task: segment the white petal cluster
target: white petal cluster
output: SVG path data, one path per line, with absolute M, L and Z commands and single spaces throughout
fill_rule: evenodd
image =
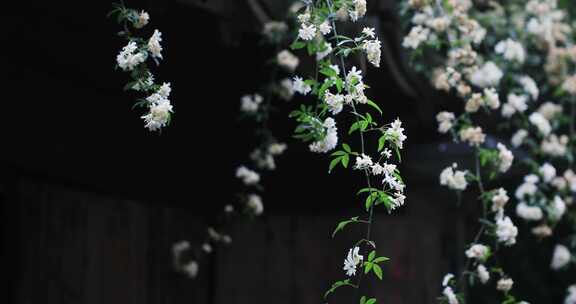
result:
M 545 136 L 549 135 L 552 129 L 552 128 L 548 119 L 538 112 L 533 112 L 529 117 L 529 119 L 530 123 L 534 125 L 543 136 Z
M 527 196 L 532 196 L 537 192 L 538 188 L 536 184 L 539 182 L 539 177 L 535 175 L 531 174 L 524 177 L 524 183 L 522 184 L 516 189 L 515 196 L 518 200 L 522 200 Z
M 146 60 L 147 56 L 146 52 L 138 51 L 138 47 L 135 41 L 130 41 L 120 52 L 117 56 L 116 60 L 118 65 L 122 70 L 127 71 L 131 71 L 137 66 L 142 63 Z
M 534 235 L 540 238 L 548 237 L 552 235 L 552 230 L 549 226 L 545 224 L 541 224 L 541 225 L 534 227 L 531 231 Z
M 479 279 L 482 284 L 485 284 L 489 281 L 490 277 L 490 273 L 484 265 L 480 264 L 477 267 L 476 273 Z
M 282 34 L 288 31 L 288 26 L 285 22 L 279 21 L 269 21 L 264 24 L 262 31 L 262 34 L 268 38 L 271 39 L 275 38 L 277 35 Z
M 375 39 L 371 40 L 365 40 L 362 46 L 363 50 L 366 52 L 368 61 L 376 67 L 380 67 L 381 53 L 381 43 L 378 39 Z
M 514 282 L 511 278 L 501 278 L 497 283 L 497 290 L 504 292 L 507 292 L 511 290 L 513 286 Z
M 465 252 L 466 256 L 471 259 L 484 260 L 488 255 L 490 251 L 489 247 L 485 245 L 481 244 L 472 244 L 469 249 Z
M 404 38 L 402 45 L 404 48 L 417 49 L 420 45 L 423 42 L 427 40 L 429 35 L 430 31 L 429 29 L 421 26 L 416 26 L 411 29 L 411 30 L 408 35 Z
M 402 122 L 397 118 L 390 126 L 385 132 L 385 135 L 389 137 L 398 148 L 401 149 L 403 148 L 403 143 L 407 138 L 407 136 L 403 133 L 405 129 L 401 127 Z
M 133 26 L 138 29 L 142 28 L 148 24 L 150 19 L 150 17 L 148 13 L 143 10 L 138 14 L 138 15 L 136 19 L 133 23 Z
M 506 146 L 498 142 L 497 147 L 499 151 L 498 157 L 499 155 L 499 170 L 502 174 L 503 173 L 507 172 L 510 168 L 513 162 L 514 158 L 514 156 L 512 152 L 506 148 Z
M 242 180 L 242 182 L 246 185 L 252 185 L 257 184 L 260 180 L 260 175 L 255 171 L 251 170 L 244 166 L 241 166 L 237 168 L 236 173 L 236 177 Z
M 543 217 L 543 213 L 541 208 L 537 206 L 530 206 L 525 203 L 525 202 L 521 202 L 517 204 L 516 209 L 516 215 L 521 218 L 527 221 L 538 221 L 542 219 Z
M 501 70 L 496 64 L 491 61 L 488 61 L 479 69 L 473 72 L 470 76 L 470 82 L 476 86 L 481 88 L 496 87 L 499 85 L 500 81 L 503 76 L 503 72 Z
M 326 104 L 327 104 L 330 112 L 334 115 L 338 114 L 342 111 L 345 100 L 345 96 L 341 94 L 332 94 L 331 92 L 327 91 L 326 91 L 324 99 Z
M 454 120 L 455 122 L 455 117 L 454 113 L 445 111 L 441 111 L 443 112 L 439 112 L 436 116 L 436 119 L 438 123 L 438 132 L 443 133 L 447 133 L 453 126 Z
M 349 14 L 350 18 L 355 23 L 358 19 L 363 17 L 366 13 L 367 9 L 367 5 L 366 0 L 352 0 L 352 3 L 353 7 L 349 10 Z
M 551 102 L 545 102 L 538 108 L 537 112 L 541 114 L 543 116 L 548 120 L 552 120 L 553 119 L 558 115 L 562 113 L 563 109 L 562 105 L 558 105 Z
M 514 147 L 518 147 L 521 146 L 524 141 L 524 140 L 528 135 L 528 131 L 524 129 L 521 129 L 515 132 L 511 139 L 511 142 Z
M 317 27 L 313 24 L 306 24 L 304 22 L 298 32 L 298 34 L 299 38 L 303 40 L 308 41 L 313 40 L 316 35 Z
M 362 155 L 356 157 L 356 163 L 354 168 L 356 169 L 360 169 L 361 170 L 366 169 L 372 166 L 373 166 L 373 162 L 370 156 L 364 154 L 360 154 Z
M 462 191 L 466 189 L 468 184 L 466 180 L 466 176 L 467 172 L 466 171 L 456 170 L 457 164 L 455 163 L 451 166 L 446 168 L 441 172 L 440 177 L 440 184 L 454 190 Z
M 354 276 L 356 273 L 358 264 L 360 264 L 363 260 L 363 256 L 359 254 L 359 252 L 360 248 L 357 246 L 351 249 L 350 249 L 344 261 L 344 266 L 343 268 L 345 272 L 346 270 L 346 275 L 350 276 Z
M 570 251 L 566 246 L 559 244 L 555 246 L 550 266 L 552 270 L 558 270 L 565 267 L 565 266 L 569 264 L 572 258 Z
M 558 136 L 554 134 L 550 135 L 541 142 L 541 149 L 544 154 L 557 157 L 561 157 L 566 155 L 567 149 L 567 145 L 569 141 L 568 137 L 565 135 Z
M 525 61 L 526 55 L 524 48 L 521 43 L 515 41 L 511 39 L 507 39 L 497 43 L 495 47 L 495 52 L 502 55 L 506 60 L 511 61 L 515 61 L 519 63 L 523 63 Z
M 564 301 L 564 304 L 576 304 L 576 283 L 575 285 L 571 285 L 567 290 L 567 294 L 568 293 Z
M 164 83 L 156 93 L 154 93 L 146 98 L 148 105 L 149 112 L 141 117 L 145 123 L 145 127 L 152 131 L 158 130 L 167 125 L 169 121 L 173 108 L 168 98 L 171 91 L 170 83 Z
M 509 195 L 508 197 L 507 192 L 504 188 L 500 188 L 496 190 L 491 200 L 492 202 L 492 212 L 496 212 L 504 208 L 504 206 L 508 203 L 509 199 Z
M 466 142 L 471 146 L 478 146 L 484 143 L 486 135 L 482 132 L 482 128 L 478 126 L 479 127 L 467 127 L 460 130 L 459 135 L 461 141 Z
M 511 116 L 516 113 L 522 113 L 526 111 L 528 107 L 527 103 L 528 97 L 525 95 L 519 95 L 512 93 L 510 93 L 507 98 L 507 102 L 502 106 L 502 116 L 507 118 Z
M 450 286 L 444 287 L 443 294 L 446 299 L 448 304 L 459 304 L 459 301 L 453 290 Z
M 241 100 L 241 104 L 240 108 L 242 112 L 250 113 L 254 113 L 258 111 L 259 107 L 263 100 L 262 96 L 258 94 L 253 94 L 255 95 L 246 95 L 242 96 Z
M 292 86 L 293 90 L 298 93 L 303 95 L 307 95 L 311 90 L 311 89 L 310 85 L 306 84 L 302 78 L 297 76 L 294 76 Z
M 536 101 L 538 99 L 539 93 L 539 89 L 536 83 L 531 77 L 527 76 L 523 76 L 518 79 L 519 82 L 522 86 L 524 91 L 531 96 L 532 100 Z
M 323 126 L 325 130 L 325 135 L 323 139 L 312 143 L 309 146 L 310 151 L 318 153 L 325 153 L 335 148 L 338 142 L 337 128 L 334 119 L 328 116 L 323 123 Z
M 293 73 L 299 64 L 299 58 L 287 50 L 282 50 L 277 54 L 276 58 L 278 65 L 284 68 L 288 71 Z
M 539 173 L 542 177 L 543 181 L 548 183 L 552 181 L 556 176 L 556 172 L 557 172 L 554 166 L 553 166 L 549 163 L 543 163 L 545 164 L 541 165 L 538 171 Z
M 486 88 L 483 90 L 484 96 L 484 101 L 487 106 L 494 110 L 499 108 L 500 106 L 500 101 L 499 96 L 497 92 L 494 88 Z
M 163 34 L 156 29 L 153 34 L 149 40 L 147 45 L 148 49 L 152 56 L 153 57 L 157 58 L 162 59 L 162 55 L 161 53 L 163 49 L 160 43 L 162 40 L 161 35 Z
M 247 197 L 247 207 L 248 209 L 252 214 L 257 216 L 262 214 L 264 210 L 264 208 L 262 200 L 260 196 L 256 194 L 249 194 Z
M 553 221 L 559 221 L 562 217 L 564 214 L 566 210 L 566 203 L 559 197 L 561 196 L 556 195 L 552 201 L 552 202 L 548 209 L 549 218 Z
M 329 20 L 325 20 L 324 22 L 319 25 L 319 30 L 323 35 L 327 35 L 328 34 L 332 31 L 332 27 L 328 21 Z
M 496 218 L 496 231 L 495 231 L 498 241 L 502 243 L 507 246 L 513 246 L 516 242 L 516 238 L 518 234 L 518 228 L 514 224 L 509 217 L 499 214 Z

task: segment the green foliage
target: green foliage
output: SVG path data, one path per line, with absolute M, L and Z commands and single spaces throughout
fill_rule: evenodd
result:
M 334 157 L 330 163 L 329 168 L 329 173 L 331 173 L 335 166 L 337 166 L 340 162 L 344 168 L 347 168 L 349 163 L 350 158 L 350 154 L 354 155 L 358 154 L 356 153 L 351 151 L 351 148 L 345 143 L 343 143 L 342 146 L 343 150 L 340 150 L 333 153 L 330 155 Z
M 377 264 L 390 260 L 389 259 L 389 258 L 381 256 L 382 257 L 376 257 L 376 252 L 377 251 L 373 250 L 369 253 L 367 261 L 364 262 L 364 274 L 368 274 L 371 270 L 381 281 L 383 277 L 383 272 L 380 265 Z
M 341 221 L 337 226 L 333 233 L 332 232 L 332 237 L 334 237 L 338 232 L 343 230 L 348 224 L 353 223 L 357 223 L 359 218 L 360 217 L 353 217 L 349 220 Z
M 325 299 L 331 294 L 337 290 L 335 289 L 337 289 L 343 286 L 348 286 L 355 287 L 355 285 L 351 283 L 349 279 L 345 279 L 347 280 L 336 281 L 338 282 L 333 283 L 329 290 L 325 292 L 324 296 L 324 300 Z

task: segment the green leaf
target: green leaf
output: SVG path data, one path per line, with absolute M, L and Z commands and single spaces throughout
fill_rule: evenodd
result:
M 366 296 L 362 296 L 360 300 L 360 304 L 365 304 L 366 300 Z
M 349 220 L 341 221 L 337 226 L 332 235 L 333 238 L 337 233 L 338 232 L 344 229 L 348 224 L 352 223 L 357 222 L 359 217 L 353 217 Z
M 342 146 L 344 150 L 345 151 L 349 153 L 352 153 L 351 149 L 349 145 L 345 143 L 342 143 Z
M 356 285 L 351 284 L 349 279 L 341 281 L 339 281 L 335 282 L 328 291 L 324 294 L 324 298 L 326 299 L 328 295 L 329 295 L 334 292 L 337 288 L 344 286 L 352 286 L 354 287 Z
M 376 255 L 376 251 L 374 250 L 372 250 L 369 254 L 368 258 L 368 262 L 372 262 Z
M 384 114 L 384 111 L 383 113 L 381 108 L 380 110 L 380 108 L 376 103 L 369 99 L 366 102 L 367 104 L 380 112 L 380 115 Z
M 347 168 L 349 163 L 349 156 L 350 155 L 346 154 L 345 155 L 341 157 L 341 161 L 344 168 Z
M 400 163 L 401 161 L 401 156 L 399 150 L 397 146 L 394 146 L 394 149 L 397 157 L 399 161 Z
M 338 151 L 337 151 L 331 154 L 331 156 L 340 156 L 348 154 L 344 151 L 340 151 L 342 150 Z
M 360 189 L 357 193 L 357 195 L 365 192 L 376 192 L 379 190 L 375 188 L 372 188 L 368 187 L 366 188 Z
M 374 259 L 373 263 L 380 263 L 386 261 L 390 260 L 388 259 L 390 258 L 386 257 L 380 256 L 382 257 L 376 257 L 378 258 Z
M 374 201 L 377 196 L 377 192 L 373 192 L 368 195 L 366 199 L 365 204 L 366 211 L 370 210 L 370 208 L 372 205 Z
M 373 271 L 376 276 L 381 280 L 383 279 L 383 273 L 381 267 L 377 264 L 372 264 L 374 265 L 373 267 Z
M 364 265 L 365 266 L 364 273 L 367 274 L 369 273 L 372 268 L 374 264 L 370 262 L 365 262 Z
M 372 299 L 367 300 L 365 304 L 372 304 L 376 303 L 376 299 L 374 298 L 370 298 Z
M 334 168 L 337 164 L 341 162 L 341 158 L 344 156 L 340 156 L 335 158 L 330 162 L 329 169 L 329 173 L 331 173 Z
M 386 136 L 384 135 L 383 135 L 379 138 L 378 143 L 378 147 L 377 151 L 380 152 L 384 148 L 386 140 Z
M 337 76 L 336 71 L 329 67 L 325 67 L 319 71 L 320 73 L 329 77 L 333 77 Z
M 350 128 L 348 132 L 349 136 L 351 134 L 355 131 L 359 129 L 361 125 L 359 124 L 363 121 L 358 121 L 354 123 L 353 123 Z

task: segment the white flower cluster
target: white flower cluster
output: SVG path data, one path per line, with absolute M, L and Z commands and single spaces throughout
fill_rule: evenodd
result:
M 138 45 L 134 41 L 130 41 L 127 45 L 123 47 L 119 54 L 117 56 L 116 60 L 118 65 L 122 70 L 127 71 L 131 71 L 137 66 L 146 61 L 147 53 L 138 49 Z
M 255 113 L 258 111 L 259 107 L 263 100 L 262 96 L 258 94 L 253 94 L 255 95 L 246 95 L 242 96 L 241 101 L 241 106 L 240 108 L 242 112 L 249 113 Z
M 241 166 L 237 168 L 236 173 L 236 177 L 242 180 L 243 183 L 248 186 L 253 185 L 254 185 L 260 182 L 260 175 L 255 171 L 251 170 L 244 166 Z
M 299 64 L 299 58 L 287 50 L 282 50 L 277 54 L 276 59 L 278 65 L 284 68 L 288 71 L 290 72 L 294 72 L 298 66 Z
M 168 98 L 170 94 L 171 90 L 170 83 L 165 83 L 158 89 L 159 90 L 146 98 L 148 106 L 149 112 L 141 117 L 145 122 L 145 127 L 152 131 L 158 130 L 167 125 L 171 117 L 171 113 L 173 113 L 173 107 L 170 102 Z
M 350 249 L 344 261 L 344 266 L 343 268 L 347 275 L 349 276 L 353 276 L 355 275 L 357 270 L 357 266 L 363 261 L 363 256 L 359 254 L 359 252 L 360 248 L 357 246 L 351 249 Z
M 338 142 L 338 137 L 336 123 L 334 119 L 328 116 L 324 121 L 322 125 L 324 129 L 324 137 L 320 140 L 312 143 L 309 146 L 310 151 L 318 153 L 326 153 L 334 149 Z
M 512 165 L 514 158 L 514 156 L 512 152 L 506 148 L 506 146 L 498 142 L 497 146 L 499 153 L 499 170 L 502 174 L 508 171 Z
M 457 170 L 456 171 L 457 165 L 455 162 L 453 165 L 446 168 L 441 172 L 440 177 L 440 184 L 454 190 L 463 191 L 467 188 L 468 184 L 466 179 L 467 171 Z

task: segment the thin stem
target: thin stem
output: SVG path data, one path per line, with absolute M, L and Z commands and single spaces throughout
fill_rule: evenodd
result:
M 371 230 L 374 218 L 374 204 L 372 204 L 369 209 L 369 217 L 367 227 L 365 240 L 370 240 L 371 234 Z M 336 26 L 335 20 L 332 16 L 331 23 L 337 45 L 338 45 L 339 41 L 338 34 Z M 359 135 L 360 133 L 361 153 L 365 155 L 365 141 L 363 132 L 360 130 Z M 339 57 L 341 68 L 344 76 L 346 73 L 346 67 L 343 54 L 341 54 L 337 57 Z M 369 173 L 367 169 L 363 169 L 366 178 L 366 182 L 369 188 L 371 188 L 371 182 Z M 360 271 L 357 285 L 359 291 L 362 281 L 364 271 Z M 332 4 L 332 0 L 326 0 L 329 9 L 329 13 L 332 15 L 334 13 Z M 353 112 L 357 114 L 357 110 L 353 101 L 351 104 Z M 356 122 L 359 122 L 359 119 L 357 115 L 355 115 Z

